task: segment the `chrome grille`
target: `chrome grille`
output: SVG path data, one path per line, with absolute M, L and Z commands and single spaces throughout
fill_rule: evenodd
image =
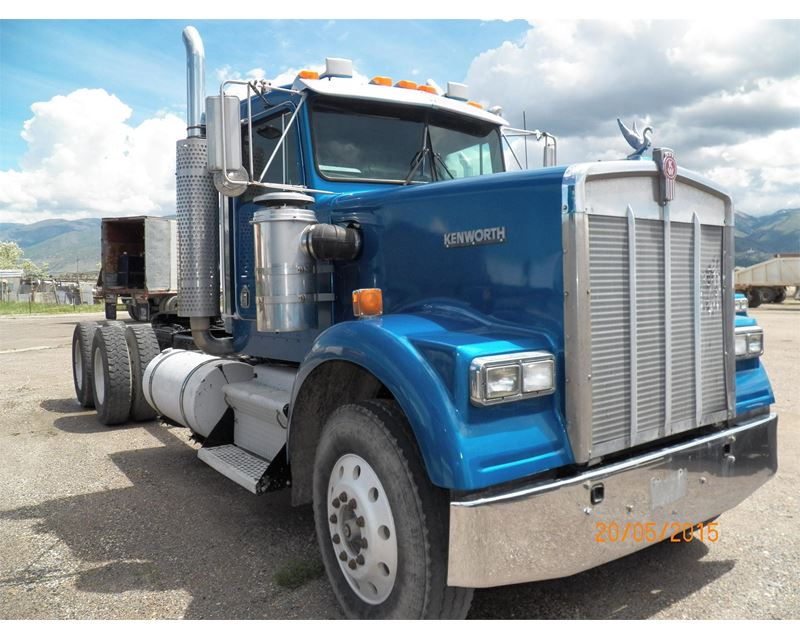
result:
M 590 358 L 591 432 L 588 444 L 593 456 L 606 454 L 700 426 L 725 417 L 727 394 L 724 348 L 723 227 L 655 219 L 651 210 L 641 219 L 628 207 L 627 216 L 591 214 L 585 216 L 588 256 L 586 271 L 589 285 L 588 307 Z

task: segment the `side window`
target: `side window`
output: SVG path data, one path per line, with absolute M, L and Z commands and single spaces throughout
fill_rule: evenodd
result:
M 252 127 L 253 135 L 253 167 L 254 171 L 253 180 L 258 180 L 271 155 L 274 151 L 291 117 L 291 113 L 287 111 L 271 115 L 268 119 L 255 120 Z M 296 121 L 274 158 L 262 182 L 290 184 L 297 185 L 302 184 L 302 177 L 300 172 L 298 136 Z M 248 131 L 246 126 L 243 126 L 243 164 L 249 170 L 249 152 Z M 245 201 L 250 200 L 259 193 L 263 193 L 263 189 L 256 189 L 250 188 L 240 198 Z
M 444 157 L 444 161 L 448 169 L 452 174 L 454 178 L 460 178 L 481 175 L 494 172 L 492 164 L 490 146 L 484 142 L 483 144 L 474 145 L 449 154 Z

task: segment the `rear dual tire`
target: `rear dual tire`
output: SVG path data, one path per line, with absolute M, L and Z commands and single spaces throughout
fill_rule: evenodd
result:
M 98 421 L 107 426 L 124 423 L 130 414 L 132 393 L 130 361 L 125 336 L 125 328 L 114 325 L 100 327 L 96 330 L 92 344 L 93 390 L 94 404 L 97 410 Z
M 78 401 L 84 407 L 97 409 L 98 420 L 105 425 L 121 424 L 130 418 L 135 421 L 145 421 L 154 418 L 156 414 L 145 400 L 142 388 L 143 373 L 150 361 L 161 351 L 154 331 L 149 325 L 127 326 L 122 321 L 104 321 L 100 323 L 82 322 L 77 324 L 73 333 L 72 353 L 73 357 L 73 380 Z

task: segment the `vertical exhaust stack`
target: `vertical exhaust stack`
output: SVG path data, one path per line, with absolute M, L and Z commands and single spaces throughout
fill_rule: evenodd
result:
M 200 349 L 215 355 L 233 353 L 232 338 L 218 339 L 210 334 L 211 319 L 219 315 L 220 288 L 218 231 L 219 219 L 219 197 L 211 175 L 207 170 L 207 142 L 205 138 L 205 92 L 204 79 L 205 67 L 203 43 L 196 29 L 189 25 L 183 32 L 187 63 L 187 138 L 177 142 L 176 164 L 177 214 L 179 250 L 178 303 L 179 315 L 190 318 L 193 339 Z

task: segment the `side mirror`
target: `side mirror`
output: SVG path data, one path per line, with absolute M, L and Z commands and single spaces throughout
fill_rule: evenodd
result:
M 243 165 L 240 110 L 240 103 L 238 97 L 226 95 L 222 101 L 218 95 L 206 97 L 207 170 L 214 175 L 214 183 L 218 190 L 225 195 L 232 197 L 240 195 L 247 189 L 248 174 Z

